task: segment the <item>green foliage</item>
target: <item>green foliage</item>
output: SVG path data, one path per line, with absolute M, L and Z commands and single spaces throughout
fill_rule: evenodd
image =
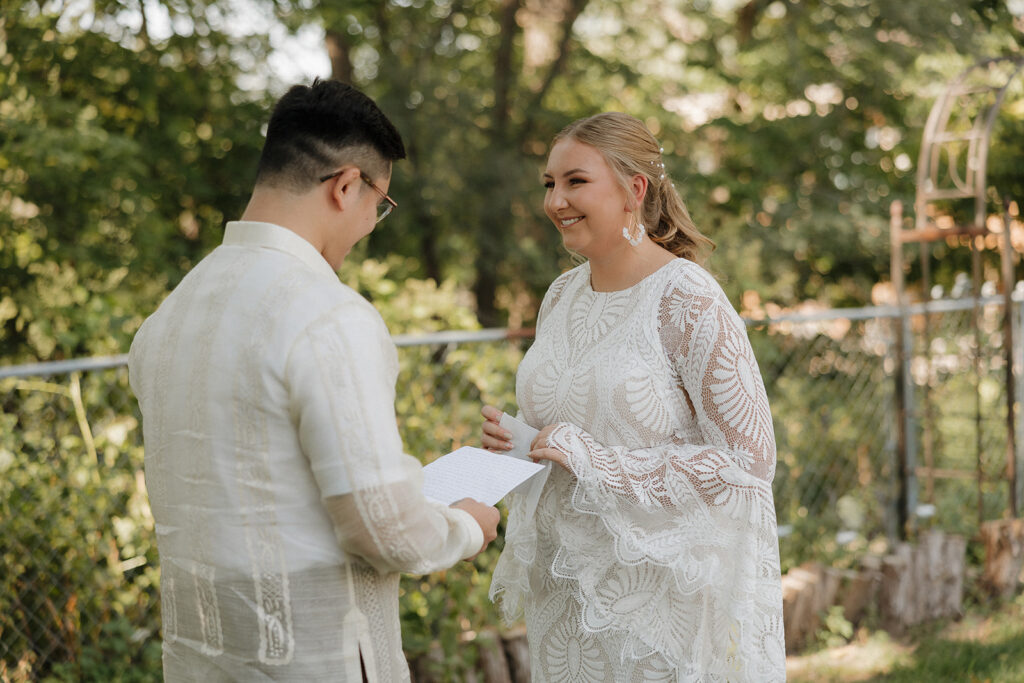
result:
M 0 386 L 0 561 L 11 570 L 0 574 L 0 672 L 14 680 L 158 680 L 160 668 L 158 600 L 159 564 L 142 475 L 143 454 L 137 409 L 123 370 L 72 378 L 69 384 L 31 380 L 5 380 Z M 485 401 L 515 411 L 514 374 L 523 353 L 516 343 L 401 347 L 396 411 L 406 450 L 426 462 L 461 445 L 479 444 L 480 409 Z M 419 657 L 440 643 L 442 656 L 433 663 L 446 675 L 457 676 L 473 665 L 463 634 L 500 623 L 497 613 L 487 596 L 490 574 L 500 552 L 500 542 L 475 559 L 434 575 L 402 578 L 400 616 L 408 656 Z M 469 295 L 449 281 L 441 284 L 405 278 L 411 264 L 397 256 L 384 263 L 369 259 L 343 267 L 342 279 L 374 300 L 393 333 L 408 334 L 479 327 L 468 305 Z
M 952 681 L 1002 683 L 1014 683 L 1024 679 L 1024 597 L 1018 596 L 1015 602 L 991 607 L 966 606 L 965 614 L 954 620 L 916 626 L 900 639 L 893 639 L 885 632 L 860 628 L 851 643 L 788 658 L 788 679 L 794 683 L 829 681 L 876 681 L 916 683 L 924 681 Z
M 482 420 L 479 410 L 487 402 L 515 413 L 514 376 L 523 352 L 514 342 L 443 347 L 417 346 L 401 348 L 396 410 L 406 451 L 426 462 L 463 445 L 479 445 Z M 498 612 L 487 596 L 492 572 L 503 544 L 497 541 L 471 563 L 463 562 L 446 571 L 422 577 L 403 576 L 400 589 L 400 615 L 404 647 L 411 658 L 425 655 L 439 643 L 442 658 L 433 660 L 434 667 L 456 681 L 474 665 L 463 642 L 464 633 L 500 623 Z M 382 262 L 371 259 L 345 264 L 340 274 L 344 282 L 372 299 L 393 334 L 414 334 L 443 330 L 474 329 L 478 327 L 467 292 L 459 290 L 451 280 L 438 285 L 433 282 L 410 279 L 404 275 L 416 265 L 396 256 Z
M 844 326 L 843 321 L 827 324 L 781 325 L 751 329 L 749 335 L 768 389 L 774 419 L 777 459 L 774 487 L 778 522 L 790 530 L 780 541 L 783 571 L 811 559 L 840 561 L 853 553 L 835 540 L 838 530 L 856 532 L 861 546 L 872 538 L 890 533 L 885 520 L 892 518 L 893 480 L 892 451 L 894 382 L 883 365 L 891 349 L 884 341 L 889 335 L 889 321 L 884 319 Z
M 322 27 L 333 50 L 335 74 L 375 96 L 408 141 L 409 159 L 396 166 L 392 192 L 402 207 L 350 256 L 341 277 L 374 300 L 395 334 L 530 322 L 544 288 L 569 262 L 541 208 L 539 176 L 550 139 L 566 122 L 601 110 L 623 110 L 642 118 L 663 143 L 669 171 L 701 228 L 720 244 L 711 266 L 732 298 L 786 306 L 811 298 L 829 305 L 863 305 L 888 271 L 888 202 L 910 199 L 921 128 L 937 89 L 981 55 L 1019 54 L 1021 22 L 991 0 L 935 0 L 923 14 L 914 3 L 789 0 L 747 3 L 567 0 L 558 3 L 424 0 L 312 4 L 283 1 L 260 4 L 293 27 Z M 0 18 L 0 355 L 6 363 L 124 352 L 145 315 L 220 238 L 222 223 L 240 214 L 251 184 L 272 93 L 239 85 L 267 61 L 268 39 L 229 31 L 230 5 L 196 0 L 143 2 L 141 13 L 122 3 L 48 3 L 12 0 Z M 121 375 L 86 377 L 79 404 L 68 385 L 18 381 L 0 387 L 0 555 L 14 571 L 0 575 L 0 633 L 7 676 L 135 680 L 155 675 L 156 561 L 141 483 L 133 477 L 142 462 L 135 407 Z M 833 532 L 844 525 L 839 501 L 863 511 L 860 544 L 877 536 L 890 497 L 876 493 L 893 474 L 885 437 L 890 382 L 880 369 L 861 374 L 850 367 L 881 367 L 881 352 L 822 332 L 809 339 L 766 334 L 754 344 L 771 386 L 779 447 L 779 515 L 795 529 L 783 542 L 784 563 L 795 563 L 814 553 L 843 560 Z M 402 349 L 397 411 L 407 450 L 425 460 L 477 439 L 482 402 L 514 409 L 514 372 L 523 350 L 514 344 Z M 412 654 L 441 641 L 448 672 L 466 665 L 460 632 L 498 621 L 485 595 L 497 547 L 468 565 L 402 583 L 402 630 Z M 990 180 L 1015 197 L 1021 187 L 1022 99 L 1014 90 L 994 134 Z M 971 460 L 970 426 L 944 419 L 934 439 Z M 938 245 L 934 278 L 942 283 L 967 266 L 964 251 Z M 928 385 L 942 405 L 954 405 L 971 387 L 952 376 Z M 22 657 L 28 637 L 53 644 L 46 663 Z M 958 504 L 940 504 L 936 523 L 971 523 Z M 953 481 L 937 500 L 972 500 L 971 483 Z M 985 491 L 982 514 L 1001 509 L 998 492 Z M 155 16 L 166 13 L 171 27 L 164 37 L 153 32 Z M 983 408 L 989 413 L 1000 399 L 988 391 Z M 985 423 L 986 450 L 999 428 Z M 802 343 L 816 351 L 797 359 Z
M 477 1 L 464 3 L 359 3 L 308 10 L 296 2 L 284 14 L 290 25 L 323 25 L 337 54 L 334 75 L 358 84 L 379 99 L 410 142 L 410 162 L 396 167 L 395 192 L 415 203 L 387 234 L 371 237 L 371 254 L 396 251 L 418 257 L 425 276 L 453 275 L 474 288 L 481 312 L 489 311 L 482 280 L 537 297 L 566 261 L 558 258 L 558 237 L 540 211 L 542 194 L 535 184 L 552 135 L 570 120 L 604 110 L 624 110 L 646 121 L 665 147 L 667 165 L 699 224 L 721 247 L 712 262 L 734 300 L 749 289 L 783 305 L 809 298 L 841 306 L 868 303 L 872 285 L 888 275 L 888 206 L 893 199 L 911 200 L 921 130 L 937 89 L 978 58 L 1019 52 L 1020 26 L 1000 3 L 941 0 L 922 13 L 903 4 L 830 0 L 818 2 L 683 3 L 575 0 L 545 5 Z M 1012 124 L 996 134 L 993 179 L 1007 193 L 1019 185 L 1020 139 Z M 936 269 L 935 278 L 948 279 L 966 263 L 956 251 Z M 1019 94 L 1004 105 L 1003 117 L 1012 122 L 1021 121 Z M 518 6 L 514 22 L 503 22 L 505 8 Z
M 6 569 L 0 576 L 0 651 L 13 680 L 35 680 L 50 676 L 60 680 L 152 680 L 159 669 L 159 648 L 154 646 L 158 609 L 157 587 L 159 574 L 153 528 L 141 475 L 142 451 L 137 434 L 137 419 L 124 372 L 91 375 L 81 382 L 74 376 L 67 385 L 27 380 L 6 380 L 0 386 L 2 428 L 0 435 L 0 560 Z
M 823 647 L 837 647 L 849 641 L 853 635 L 853 625 L 844 617 L 844 608 L 838 604 L 828 608 L 822 628 L 817 634 L 817 640 Z
M 208 38 L 176 36 L 160 44 L 116 39 L 97 28 L 86 30 L 28 4 L 19 11 L 5 12 L 0 22 L 0 124 L 0 290 L 0 354 L 10 361 L 116 353 L 125 349 L 140 321 L 199 258 L 220 241 L 222 223 L 244 206 L 260 146 L 266 94 L 242 92 L 234 81 L 240 72 L 235 63 L 217 56 L 222 50 Z

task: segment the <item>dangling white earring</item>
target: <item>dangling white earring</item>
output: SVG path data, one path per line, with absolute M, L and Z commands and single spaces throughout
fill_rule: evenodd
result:
M 633 246 L 639 246 L 642 241 L 646 231 L 644 224 L 639 222 L 635 213 L 631 213 L 630 218 L 629 225 L 623 227 L 622 232 L 623 237 Z M 631 226 L 635 224 L 637 228 L 637 236 L 633 238 Z

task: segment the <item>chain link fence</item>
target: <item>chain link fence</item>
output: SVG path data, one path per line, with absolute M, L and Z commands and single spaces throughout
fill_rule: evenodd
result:
M 158 559 L 142 473 L 143 455 L 139 411 L 128 386 L 123 356 L 106 360 L 0 370 L 0 680 L 159 680 L 160 674 Z M 749 333 L 767 387 L 775 421 L 778 456 L 775 491 L 784 568 L 812 558 L 826 561 L 842 552 L 857 552 L 899 533 L 900 456 L 897 445 L 898 309 L 872 308 L 775 317 L 769 322 L 750 322 Z M 952 300 L 912 309 L 908 398 L 912 429 L 909 509 L 917 524 L 972 535 L 981 519 L 1002 517 L 1008 505 L 1006 395 L 1001 305 L 986 300 L 975 319 L 972 302 Z M 514 372 L 530 340 L 508 338 L 504 330 L 478 333 L 446 333 L 426 339 L 397 338 L 402 366 L 396 408 L 406 449 L 427 461 L 456 447 L 477 442 L 482 402 L 514 409 Z M 403 636 L 407 646 L 422 652 L 433 637 L 456 641 L 461 633 L 499 623 L 486 598 L 487 579 L 494 554 L 461 573 L 403 582 Z M 431 603 L 446 592 L 430 581 L 459 586 L 457 602 Z M 1014 315 L 1018 358 L 1020 364 L 1019 315 Z

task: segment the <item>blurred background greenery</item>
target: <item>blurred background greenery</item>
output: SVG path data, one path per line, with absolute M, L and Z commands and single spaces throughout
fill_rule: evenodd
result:
M 402 275 L 451 283 L 473 295 L 472 310 L 484 326 L 529 324 L 546 285 L 570 263 L 542 212 L 540 175 L 549 140 L 568 121 L 604 110 L 624 110 L 644 120 L 664 145 L 667 167 L 700 226 L 720 245 L 711 265 L 738 306 L 748 299 L 787 307 L 808 299 L 839 306 L 869 304 L 872 286 L 888 273 L 887 206 L 893 199 L 911 199 L 920 135 L 931 101 L 954 75 L 980 57 L 1018 54 L 1024 8 L 1019 0 L 938 0 L 893 3 L 874 0 L 349 0 L 343 4 L 284 0 L 93 0 L 43 2 L 6 0 L 0 21 L 0 355 L 9 363 L 124 351 L 139 323 L 193 264 L 219 242 L 224 222 L 238 216 L 249 194 L 269 104 L 289 85 L 269 66 L 275 62 L 271 27 L 290 30 L 327 56 L 312 69 L 356 84 L 377 100 L 406 137 L 410 159 L 396 165 L 392 191 L 402 208 L 368 239 L 353 259 L 397 254 L 413 259 Z M 992 184 L 1018 194 L 1024 183 L 1020 158 L 1024 109 L 1004 111 L 989 163 Z M 935 281 L 966 268 L 967 255 L 949 252 Z
M 912 206 L 920 134 L 932 102 L 949 80 L 980 57 L 1020 55 L 1024 9 L 1022 0 L 362 0 L 326 4 L 307 0 L 5 0 L 0 11 L 0 358 L 4 364 L 124 353 L 140 323 L 195 263 L 220 242 L 224 222 L 240 214 L 252 184 L 268 108 L 292 81 L 317 75 L 350 81 L 376 99 L 405 136 L 410 158 L 396 165 L 391 193 L 402 206 L 352 254 L 340 275 L 377 304 L 394 334 L 532 324 L 543 289 L 572 262 L 543 213 L 540 175 L 551 136 L 573 119 L 606 110 L 623 110 L 644 120 L 664 146 L 666 166 L 699 225 L 719 245 L 709 265 L 739 310 L 748 314 L 871 304 L 889 273 L 888 204 L 897 198 Z M 142 456 L 136 407 L 120 370 L 63 381 L 5 380 L 0 387 L 0 522 L 3 676 L 144 680 L 159 676 L 156 601 L 157 562 L 139 469 Z M 427 459 L 474 439 L 480 400 L 512 405 L 519 344 L 479 347 L 417 347 L 404 350 L 399 411 L 407 449 Z M 839 430 L 834 448 L 885 450 L 884 434 L 865 446 L 857 438 L 879 420 L 879 399 L 860 417 L 843 413 L 848 394 L 809 391 L 801 381 L 784 380 L 773 386 L 782 473 L 797 492 L 785 504 L 805 512 L 793 536 L 807 543 L 782 548 L 788 565 L 836 548 L 812 544 L 840 498 L 878 518 L 863 478 L 891 476 L 890 465 L 854 468 L 843 488 L 804 502 L 800 482 L 823 456 L 819 438 L 798 428 L 812 413 Z M 497 622 L 485 593 L 497 547 L 468 567 L 403 583 L 403 630 L 411 656 L 441 640 L 449 672 L 470 664 L 457 646 L 466 631 Z M 1024 192 L 1024 105 L 1007 103 L 995 131 L 989 161 L 989 182 L 1015 198 Z M 931 281 L 952 288 L 957 273 L 969 270 L 969 252 L 937 245 Z M 754 340 L 764 367 L 789 363 L 788 341 L 766 337 Z M 23 633 L 32 632 L 58 655 L 36 672 Z M 315 60 L 295 64 L 282 44 L 300 44 Z M 880 385 L 886 374 L 872 365 L 859 381 Z M 862 376 L 831 367 L 839 382 Z M 91 573 L 89 592 L 78 589 L 81 574 Z M 985 275 L 997 272 L 998 261 L 990 255 Z

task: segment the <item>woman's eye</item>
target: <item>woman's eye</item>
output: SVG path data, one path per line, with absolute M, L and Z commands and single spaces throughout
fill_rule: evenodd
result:
M 549 189 L 553 189 L 554 185 L 554 181 L 545 181 L 543 185 L 544 185 L 545 188 Z
M 572 185 L 579 184 L 583 184 L 587 181 L 581 178 L 571 178 L 568 182 Z

